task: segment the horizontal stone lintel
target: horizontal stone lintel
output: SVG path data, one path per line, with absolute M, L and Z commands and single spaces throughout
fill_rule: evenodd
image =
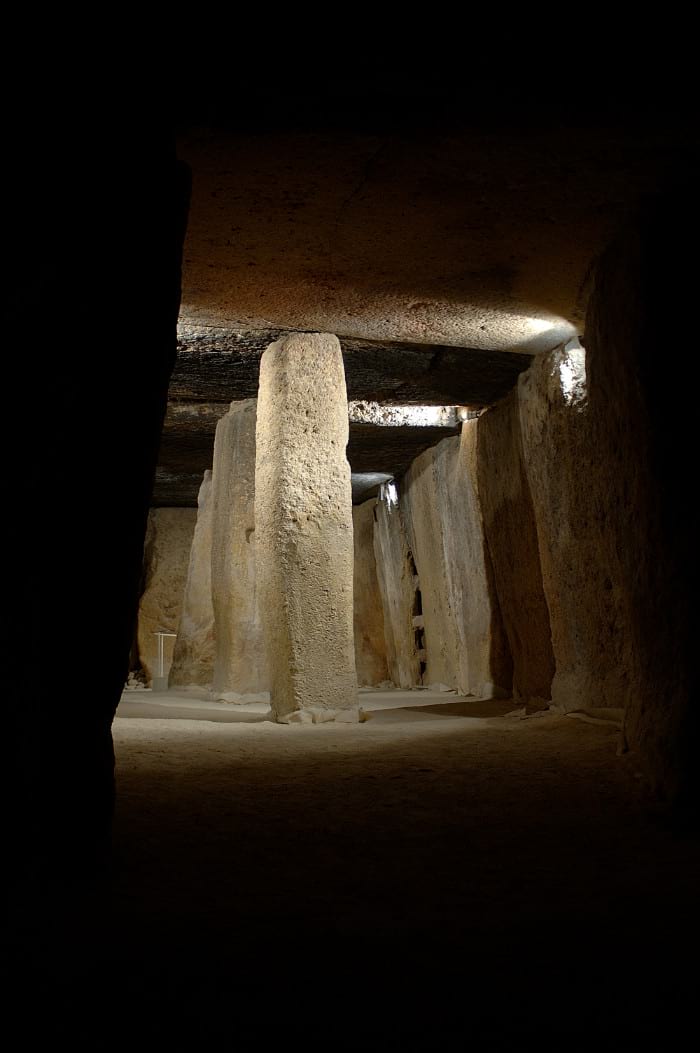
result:
M 428 344 L 370 341 L 340 337 L 349 399 L 398 404 L 488 406 L 503 397 L 514 385 L 519 374 L 530 365 L 533 357 L 527 354 Z M 181 324 L 178 331 L 178 354 L 170 386 L 170 399 L 175 400 L 222 402 L 257 397 L 260 358 L 266 346 L 290 331 L 278 329 L 239 330 Z

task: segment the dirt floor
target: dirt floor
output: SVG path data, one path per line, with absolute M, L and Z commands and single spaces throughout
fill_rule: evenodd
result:
M 113 870 L 97 892 L 64 899 L 40 967 L 53 978 L 55 1030 L 96 1049 L 145 1041 L 154 1048 L 267 1049 L 281 1041 L 313 1049 L 584 1049 L 682 1048 L 682 1026 L 696 998 L 700 854 L 695 836 L 670 824 L 646 799 L 631 756 L 617 757 L 618 728 L 554 715 L 512 716 L 513 702 L 488 702 L 422 692 L 361 694 L 367 720 L 357 725 L 278 726 L 267 720 L 265 704 L 244 708 L 129 691 L 114 724 L 118 787 Z M 86 1003 L 102 1025 L 87 1024 Z

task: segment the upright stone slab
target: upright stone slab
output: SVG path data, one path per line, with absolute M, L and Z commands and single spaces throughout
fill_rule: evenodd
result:
M 176 633 L 179 624 L 190 552 L 196 519 L 195 509 L 174 507 L 150 509 L 144 549 L 145 586 L 139 605 L 137 632 L 139 660 L 149 682 L 157 672 L 157 640 L 154 634 L 159 630 Z M 166 677 L 173 653 L 173 638 L 164 638 Z
M 488 550 L 485 541 L 478 492 L 476 465 L 476 420 L 463 424 L 461 438 L 447 438 L 415 459 L 403 481 L 401 507 L 421 583 L 426 655 L 425 683 L 443 683 L 464 693 L 488 697 L 500 697 L 510 694 L 512 682 L 512 663 L 503 628 Z
M 479 416 L 477 427 L 477 459 L 480 502 L 486 538 L 493 568 L 499 602 L 513 662 L 513 692 L 515 697 L 525 700 L 550 700 L 554 667 L 550 622 L 543 586 L 534 508 L 523 460 L 518 389 Z
M 513 663 L 504 628 L 482 517 L 482 505 L 477 476 L 477 420 L 471 420 L 463 423 L 458 446 L 456 440 L 446 443 L 443 455 L 436 458 L 435 468 L 439 494 L 444 496 L 444 551 L 448 569 L 448 602 L 456 613 L 459 645 L 468 655 L 468 680 L 459 688 L 488 697 L 508 697 L 512 692 Z
M 264 639 L 257 599 L 255 553 L 256 545 L 255 520 L 256 399 L 232 403 L 229 412 L 218 422 L 215 436 L 212 485 L 213 495 L 211 573 L 216 645 L 213 681 L 213 690 L 216 695 L 243 695 L 268 690 L 269 684 Z
M 558 350 L 537 357 L 518 383 L 524 462 L 532 496 L 538 540 L 544 592 L 549 610 L 555 666 L 551 697 L 553 705 L 566 712 L 589 707 L 625 707 L 631 686 L 628 664 L 629 627 L 625 609 L 627 585 L 620 570 L 618 549 L 625 543 L 609 544 L 610 525 L 616 523 L 620 484 L 625 485 L 617 465 L 602 458 L 593 427 L 595 414 L 587 397 L 583 351 Z
M 419 605 L 420 595 L 418 578 L 399 505 L 396 484 L 390 483 L 382 486 L 376 506 L 374 533 L 374 546 L 379 587 L 383 610 L 387 660 L 389 677 L 397 687 L 408 689 L 421 684 L 421 662 L 423 655 L 423 618 Z
M 326 334 L 293 334 L 272 344 L 261 357 L 255 482 L 257 534 L 256 561 L 260 606 L 270 663 L 272 709 L 278 721 L 357 720 L 358 710 L 353 637 L 353 539 L 350 470 L 346 456 L 348 413 L 343 361 L 337 337 Z
M 425 646 L 423 682 L 427 685 L 443 684 L 454 689 L 461 686 L 465 691 L 468 677 L 468 659 L 466 651 L 460 653 L 457 622 L 454 611 L 448 600 L 448 576 L 450 571 L 444 556 L 444 523 L 445 509 L 440 506 L 446 495 L 438 494 L 435 470 L 435 460 L 439 446 L 427 450 L 413 461 L 402 482 L 400 501 L 401 511 L 420 581 L 420 608 L 425 630 Z M 455 524 L 461 535 L 463 531 L 463 523 Z M 459 445 L 459 439 L 449 440 Z
M 379 588 L 373 540 L 374 533 L 376 498 L 353 507 L 354 563 L 354 632 L 356 669 L 358 684 L 365 686 L 374 686 L 386 681 L 388 677 L 383 608 Z
M 211 687 L 215 652 L 214 615 L 212 601 L 211 565 L 212 545 L 212 471 L 206 470 L 198 495 L 198 512 L 192 543 L 182 608 L 169 679 L 169 687 Z

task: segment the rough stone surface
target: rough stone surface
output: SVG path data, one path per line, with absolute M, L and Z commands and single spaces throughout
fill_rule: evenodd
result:
M 512 684 L 512 664 L 504 635 L 482 523 L 477 486 L 476 439 L 478 421 L 465 422 L 460 438 L 447 439 L 417 458 L 403 482 L 401 505 L 421 584 L 425 637 L 426 667 L 423 679 L 427 683 L 443 683 L 462 692 L 488 697 L 508 695 Z
M 613 592 L 625 614 L 615 650 L 623 672 L 619 706 L 627 702 L 624 721 L 624 739 L 658 792 L 692 812 L 700 803 L 699 767 L 700 725 L 697 690 L 697 574 L 698 519 L 691 484 L 697 473 L 696 389 L 690 379 L 680 384 L 677 369 L 661 367 L 659 355 L 669 355 L 672 362 L 679 336 L 668 329 L 678 304 L 690 302 L 696 272 L 687 266 L 688 230 L 697 229 L 698 205 L 695 185 L 689 184 L 670 197 L 649 201 L 636 227 L 624 230 L 599 263 L 585 327 L 589 377 L 590 445 L 599 481 L 594 489 L 587 481 L 590 517 L 602 503 L 599 561 L 608 567 Z M 611 649 L 614 643 L 603 637 L 599 642 Z
M 518 383 L 524 459 L 534 507 L 545 597 L 548 605 L 556 670 L 552 684 L 552 702 L 566 712 L 591 706 L 617 708 L 627 704 L 630 688 L 629 674 L 628 621 L 625 611 L 625 582 L 614 547 L 607 540 L 622 481 L 614 463 L 604 457 L 594 440 L 593 417 L 597 410 L 590 405 L 586 391 L 583 352 L 556 351 L 538 359 Z
M 418 579 L 394 485 L 390 484 L 381 487 L 375 510 L 374 545 L 378 582 L 383 611 L 387 662 L 389 677 L 397 687 L 408 688 L 420 685 L 422 677 L 421 659 L 423 630 Z
M 345 455 L 348 436 L 347 397 L 340 346 L 336 337 L 326 334 L 297 334 L 271 344 L 261 361 L 255 482 L 257 535 L 256 560 L 260 604 L 270 661 L 272 708 L 278 721 L 300 713 L 311 714 L 314 719 L 358 719 L 358 710 L 353 638 L 353 549 L 350 469 Z
M 215 652 L 214 616 L 212 601 L 211 563 L 212 549 L 212 471 L 206 471 L 199 491 L 197 516 L 191 548 L 181 614 L 169 677 L 169 687 L 195 685 L 209 688 L 212 683 Z
M 254 399 L 231 404 L 230 410 L 217 424 L 214 450 L 211 573 L 216 645 L 213 682 L 213 692 L 221 694 L 236 693 L 241 695 L 265 691 L 269 687 L 267 659 L 257 596 L 256 573 L 255 461 L 256 457 L 256 403 Z
M 479 417 L 477 428 L 477 458 L 480 505 L 499 603 L 513 663 L 513 696 L 526 700 L 550 700 L 554 665 L 548 610 L 543 588 L 536 526 L 532 499 L 523 461 L 518 395 L 517 390 Z
M 387 680 L 388 674 L 383 610 L 379 588 L 374 547 L 374 533 L 376 500 L 372 499 L 353 508 L 354 564 L 354 577 L 353 581 L 355 662 L 358 685 L 363 686 L 377 685 Z
M 150 510 L 144 550 L 145 582 L 139 606 L 137 632 L 139 659 L 149 683 L 156 671 L 157 639 L 153 633 L 159 630 L 178 632 L 190 552 L 197 514 L 195 510 L 187 508 L 160 508 Z M 173 652 L 173 639 L 165 639 L 166 677 Z
M 562 321 L 581 322 L 585 303 L 582 291 L 590 264 L 649 181 L 672 141 L 684 149 L 694 140 L 694 129 L 679 123 L 656 136 L 645 125 L 618 131 L 587 127 L 587 121 L 538 128 L 536 120 L 528 130 L 454 129 L 448 134 L 436 127 L 385 134 L 237 134 L 194 129 L 179 141 L 180 154 L 196 172 L 184 269 L 183 315 L 193 323 L 310 329 L 363 338 L 415 341 L 495 349 L 550 350 L 560 342 Z

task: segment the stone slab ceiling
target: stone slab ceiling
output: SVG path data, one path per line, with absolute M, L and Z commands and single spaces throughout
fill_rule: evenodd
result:
M 433 120 L 426 110 L 416 125 L 352 127 L 269 121 L 236 128 L 225 121 L 206 127 L 194 120 L 180 124 L 177 150 L 193 172 L 193 190 L 184 257 L 178 352 L 157 480 L 155 504 L 194 505 L 203 470 L 210 466 L 214 424 L 229 402 L 257 396 L 260 356 L 269 344 L 292 331 L 330 332 L 341 340 L 349 399 L 386 403 L 488 407 L 506 395 L 536 353 L 550 350 L 582 329 L 594 260 L 643 197 L 683 164 L 689 139 L 678 123 L 551 121 L 470 125 Z M 416 455 L 449 433 L 443 429 L 362 427 L 352 424 L 348 452 L 353 472 L 401 475 Z
M 184 254 L 182 320 L 243 330 L 278 328 L 336 333 L 339 337 L 423 343 L 490 350 L 539 352 L 551 349 L 583 321 L 591 263 L 644 192 L 658 185 L 689 148 L 682 130 L 662 122 L 620 127 L 610 123 L 583 127 L 572 113 L 570 122 L 492 127 L 453 127 L 424 121 L 420 127 L 373 131 L 275 129 L 233 132 L 215 128 L 182 128 L 177 152 L 193 169 L 193 192 Z

